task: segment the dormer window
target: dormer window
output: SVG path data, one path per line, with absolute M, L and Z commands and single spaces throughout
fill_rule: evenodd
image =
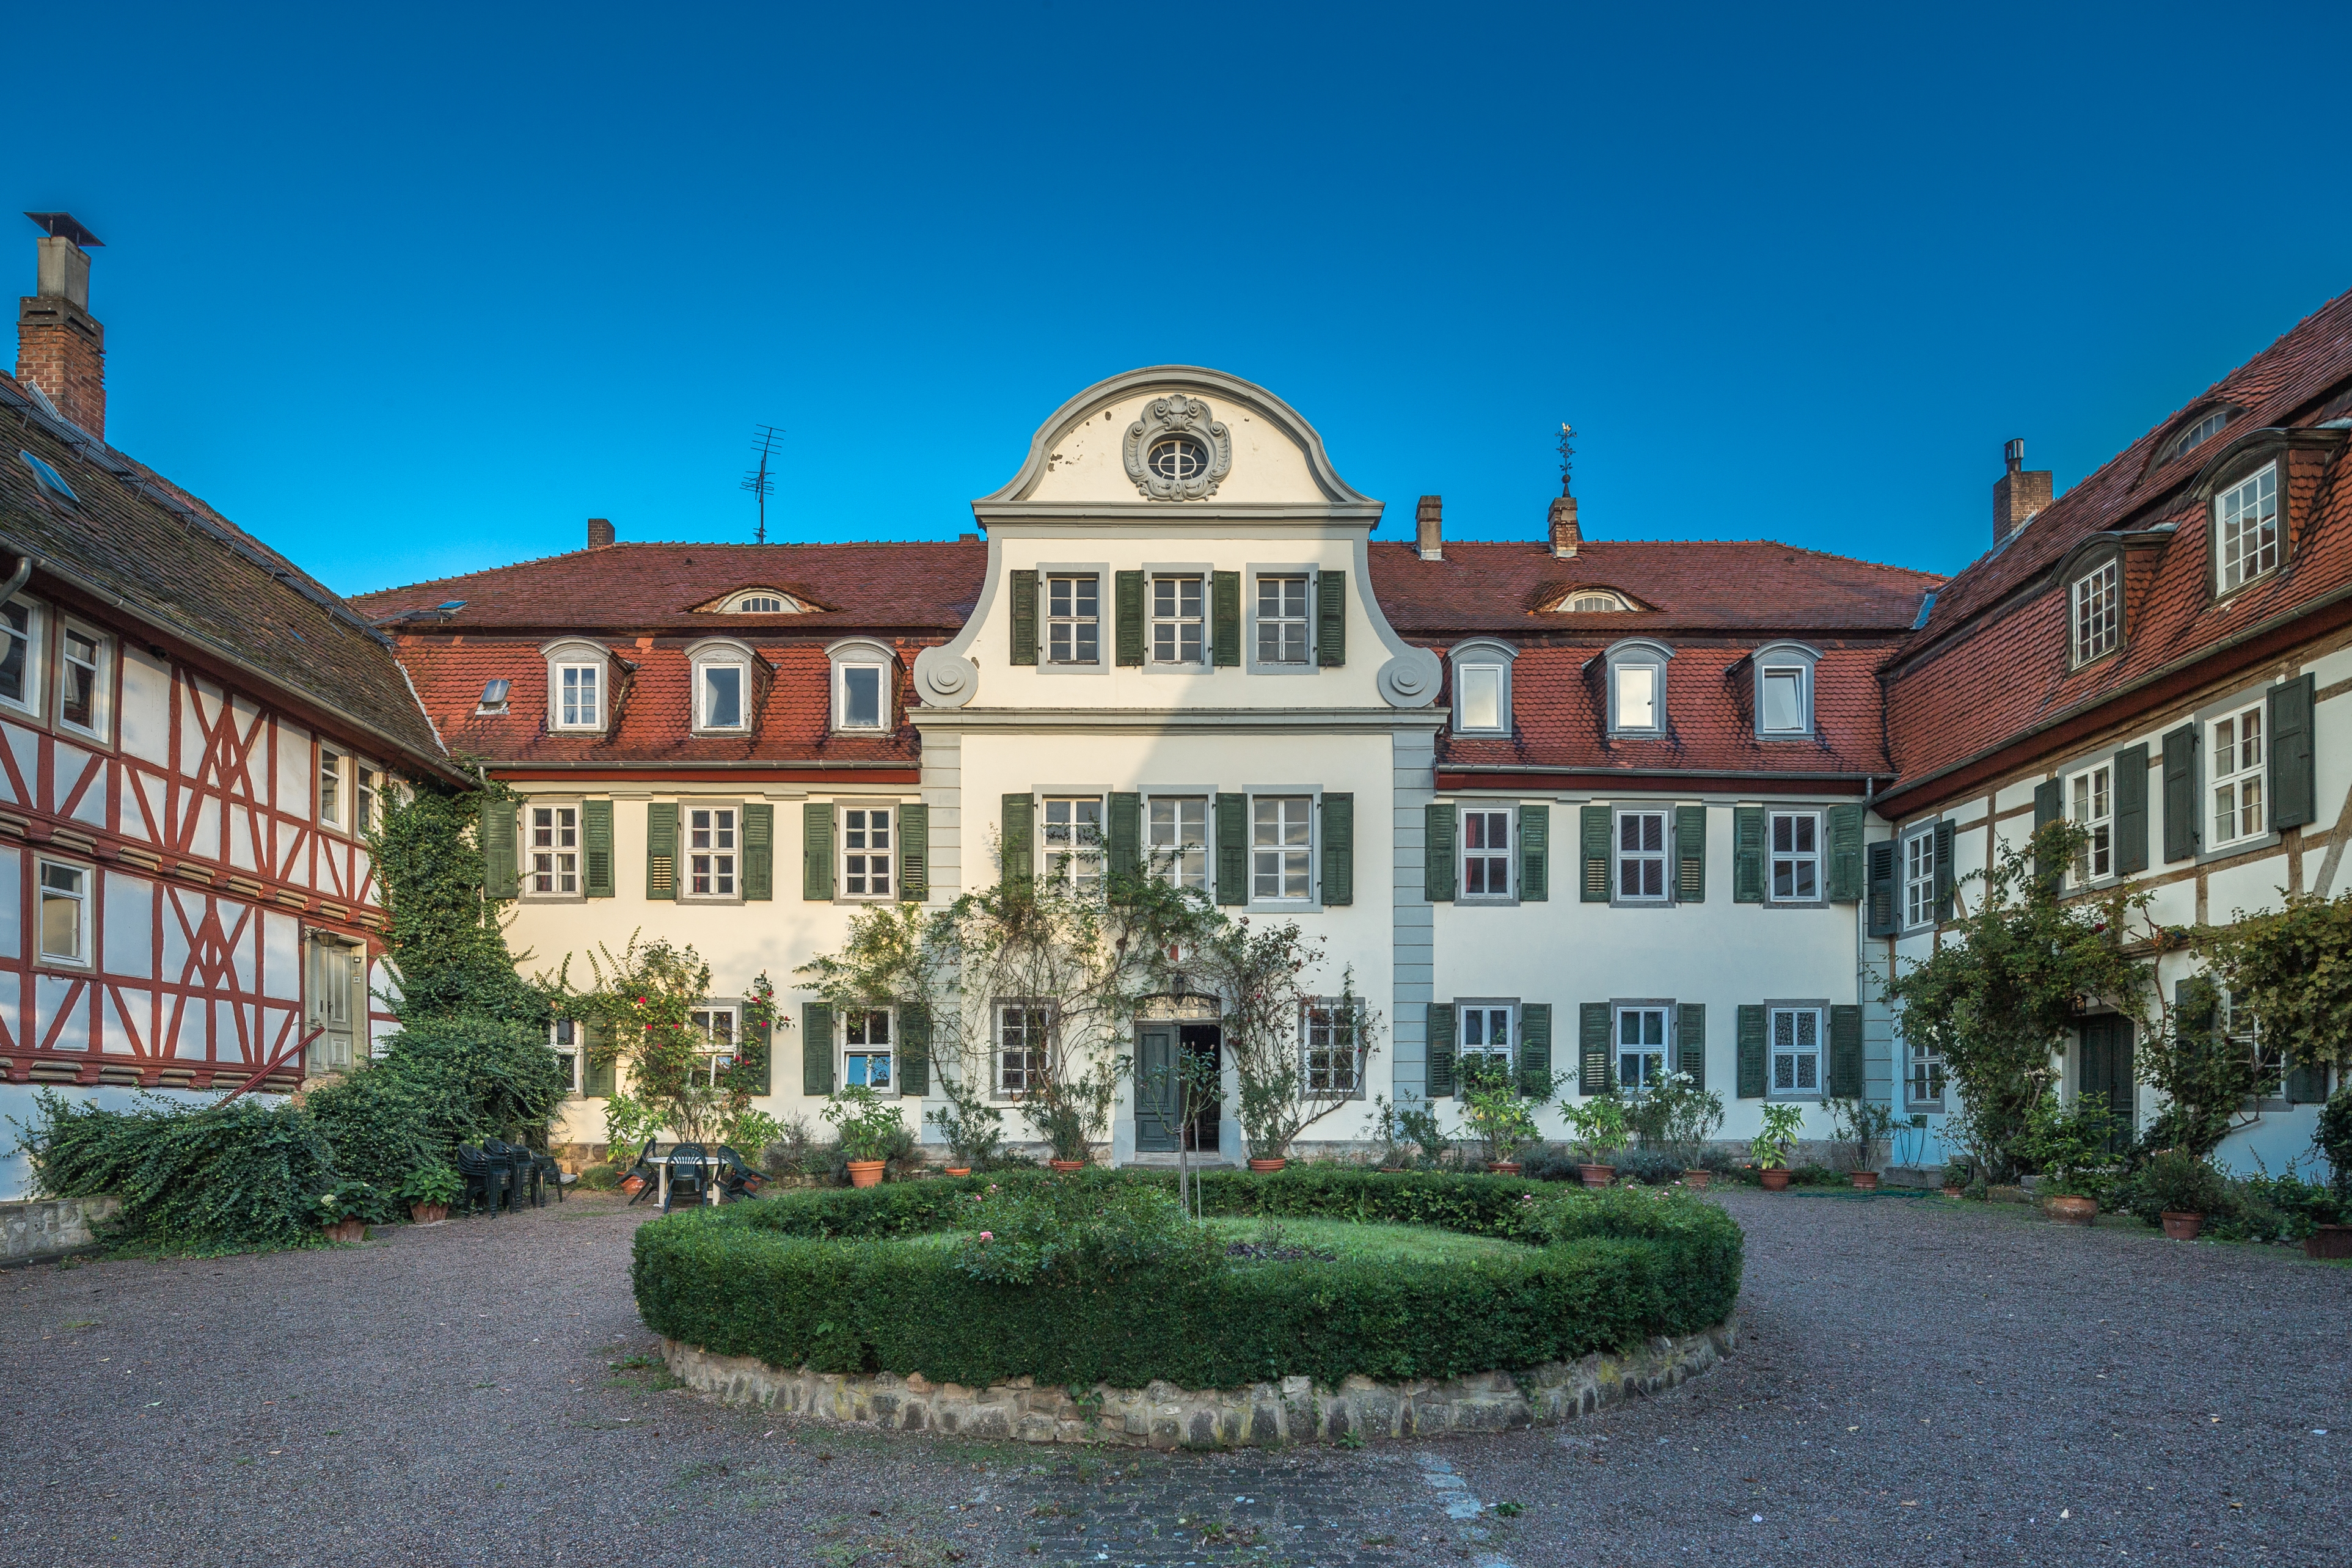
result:
M 894 657 L 887 648 L 871 641 L 851 640 L 833 644 L 827 650 L 832 670 L 833 709 L 832 728 L 841 732 L 882 732 L 891 728 Z
M 2119 644 L 2122 615 L 2119 559 L 2112 556 L 2077 576 L 2070 586 L 2070 638 L 2073 664 L 2078 668 L 2105 656 Z
M 1630 612 L 1638 607 L 1616 591 L 1600 587 L 1583 587 L 1570 590 L 1549 606 L 1553 612 L 1583 613 Z
M 693 731 L 698 735 L 742 734 L 749 731 L 756 657 L 746 645 L 730 641 L 711 640 L 690 648 Z
M 710 608 L 721 613 L 761 614 L 793 614 L 805 612 L 806 606 L 789 594 L 772 588 L 756 587 L 740 591 Z
M 1777 643 L 1759 650 L 1754 654 L 1756 733 L 1762 738 L 1801 738 L 1814 734 L 1814 680 L 1819 651 L 1800 643 Z
M 1507 643 L 1480 638 L 1457 645 L 1448 655 L 1453 669 L 1454 729 L 1458 734 L 1508 735 L 1513 727 L 1509 674 L 1517 650 Z
M 2167 444 L 2158 462 L 2168 462 L 2201 445 L 2221 432 L 2237 410 L 2225 407 L 2210 411 L 2173 436 Z
M 1621 643 L 1608 650 L 1608 722 L 1611 734 L 1634 737 L 1663 736 L 1666 729 L 1666 665 L 1672 655 L 1671 650 L 1659 643 L 1643 641 Z
M 2278 465 L 2273 461 L 2217 495 L 2212 504 L 2216 556 L 2216 581 L 2219 592 L 2227 594 L 2277 569 L 2280 562 Z
M 549 695 L 548 727 L 551 732 L 596 733 L 605 728 L 605 715 L 609 705 L 610 657 L 604 649 L 590 643 L 572 641 L 551 645 L 541 650 L 549 667 Z

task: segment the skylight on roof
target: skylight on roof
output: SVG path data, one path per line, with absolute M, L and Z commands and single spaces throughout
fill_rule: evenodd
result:
M 1930 590 L 1925 593 L 1911 629 L 1915 631 L 1922 629 L 1927 623 L 1937 597 L 1937 591 Z
M 79 505 L 79 497 L 60 474 L 49 464 L 28 451 L 20 449 L 17 455 L 28 467 L 39 486 L 69 504 Z

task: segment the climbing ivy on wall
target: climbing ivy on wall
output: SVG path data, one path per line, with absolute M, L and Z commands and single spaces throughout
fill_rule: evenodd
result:
M 385 957 L 397 980 L 398 994 L 389 1003 L 404 1023 L 458 1014 L 473 1014 L 511 1022 L 543 1025 L 551 1011 L 545 993 L 520 977 L 504 936 L 505 903 L 487 896 L 478 837 L 483 806 L 489 800 L 513 798 L 506 787 L 495 783 L 463 792 L 422 786 L 386 810 L 371 841 L 388 920 Z

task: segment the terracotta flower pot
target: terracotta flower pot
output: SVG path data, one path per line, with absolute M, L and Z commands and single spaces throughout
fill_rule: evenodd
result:
M 446 1219 L 449 1207 L 445 1203 L 419 1203 L 412 1204 L 411 1215 L 413 1223 L 422 1226 L 441 1223 Z
M 944 1167 L 944 1174 L 950 1177 L 961 1177 L 971 1175 L 971 1167 Z
M 1783 1191 L 1790 1185 L 1791 1172 L 1786 1167 L 1763 1168 L 1759 1173 L 1761 1184 L 1764 1189 L 1769 1191 Z
M 1864 1191 L 1876 1191 L 1880 1185 L 1879 1173 L 1868 1171 L 1858 1171 L 1852 1174 L 1850 1180 L 1853 1187 L 1856 1190 Z
M 1604 1188 L 1612 1185 L 1615 1178 L 1615 1166 L 1604 1164 L 1580 1164 L 1579 1170 L 1583 1185 L 1591 1188 Z
M 2200 1230 L 2203 1214 L 2196 1212 L 2162 1211 L 2160 1216 L 2164 1233 L 2168 1239 L 2192 1241 L 2198 1239 Z
M 853 1160 L 846 1162 L 852 1186 L 860 1188 L 876 1186 L 882 1182 L 887 1162 L 880 1160 Z
M 1942 1196 L 1950 1198 L 1960 1198 L 1964 1194 L 1964 1189 L 1958 1186 L 1946 1186 L 1941 1188 Z
M 2053 1220 L 2060 1223 L 2088 1227 L 2095 1220 L 2098 1207 L 2095 1198 L 2067 1195 L 2053 1195 L 2045 1200 L 2045 1209 Z
M 365 1239 L 367 1227 L 365 1221 L 356 1218 L 347 1218 L 322 1228 L 322 1234 L 331 1244 L 358 1244 Z
M 1252 1172 L 1262 1174 L 1277 1172 L 1285 1168 L 1287 1157 L 1258 1158 L 1253 1157 L 1247 1161 L 1248 1167 Z
M 1086 1168 L 1087 1162 L 1080 1160 L 1065 1160 L 1056 1158 L 1049 1161 L 1049 1166 L 1055 1173 L 1066 1175 Z
M 1490 1166 L 1490 1170 L 1496 1174 L 1510 1176 L 1519 1176 L 1522 1167 L 1519 1161 L 1496 1161 Z
M 2352 1258 L 2352 1225 L 2323 1224 L 2317 1226 L 2312 1235 L 2305 1239 L 2303 1244 L 2306 1258 L 2315 1260 L 2336 1260 Z
M 1710 1185 L 1713 1173 L 1708 1169 L 1700 1168 L 1685 1170 L 1681 1176 L 1682 1185 L 1693 1190 L 1701 1191 L 1707 1190 Z
M 646 1185 L 645 1178 L 632 1174 L 622 1181 L 618 1190 L 626 1197 L 634 1197 L 644 1189 Z

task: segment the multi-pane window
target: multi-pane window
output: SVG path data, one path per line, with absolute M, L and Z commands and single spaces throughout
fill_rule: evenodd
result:
M 853 1009 L 845 1016 L 845 1084 L 850 1086 L 861 1086 L 888 1091 L 896 1086 L 893 1075 L 892 1014 L 888 1009 Z
M 1089 575 L 1051 576 L 1047 579 L 1048 661 L 1055 664 L 1095 664 L 1099 662 L 1099 577 Z
M 63 632 L 58 716 L 65 725 L 93 734 L 101 728 L 104 696 L 103 668 L 104 645 L 99 638 L 69 626 Z
M 1931 831 L 1912 835 L 1903 844 L 1903 925 L 1908 928 L 1934 924 L 1937 911 L 1936 846 L 1936 834 Z
M 558 727 L 569 729 L 595 729 L 601 727 L 601 678 L 599 667 L 593 664 L 565 664 L 558 666 Z
M 2264 792 L 2265 775 L 2263 708 L 2259 704 L 2215 720 L 2210 727 L 2211 788 L 2213 831 L 2210 848 L 2257 836 L 2265 831 Z
M 1513 1040 L 1513 1008 L 1507 1005 L 1465 1004 L 1460 1008 L 1457 1051 L 1461 1073 L 1466 1082 L 1490 1077 L 1507 1077 L 1511 1070 Z
M 532 894 L 549 895 L 576 894 L 579 891 L 579 808 L 571 804 L 530 807 L 529 891 Z
M 851 808 L 844 810 L 842 834 L 843 855 L 842 883 L 845 897 L 887 898 L 891 894 L 894 853 L 892 808 Z
M 1653 664 L 1624 663 L 1614 665 L 1612 672 L 1614 728 L 1621 731 L 1654 731 L 1661 728 L 1660 696 L 1663 669 Z
M 1207 890 L 1206 828 L 1208 801 L 1204 797 L 1153 797 L 1149 800 L 1146 817 L 1148 865 L 1153 874 L 1178 887 Z
M 2231 411 L 2220 408 L 2207 414 L 2175 438 L 2166 456 L 2168 460 L 2184 454 L 2201 444 L 2221 431 L 2228 422 Z
M 568 1019 L 556 1019 L 549 1025 L 549 1044 L 561 1067 L 568 1092 L 577 1094 L 583 1092 L 581 1051 L 581 1033 L 577 1021 Z
M 732 808 L 690 808 L 688 812 L 688 894 L 699 897 L 734 897 L 737 892 L 737 811 Z
M 1511 810 L 1465 810 L 1462 815 L 1462 897 L 1507 897 L 1510 893 Z
M 1155 577 L 1151 582 L 1151 657 L 1156 664 L 1200 664 L 1203 660 L 1202 579 L 1195 575 Z
M 1100 886 L 1104 867 L 1103 802 L 1099 797 L 1048 798 L 1044 801 L 1044 845 L 1046 873 L 1080 892 L 1091 892 Z
M 1458 724 L 1463 731 L 1500 731 L 1506 727 L 1503 710 L 1504 668 L 1495 664 L 1465 664 L 1456 666 Z
M 5 637 L 5 649 L 0 649 L 0 697 L 14 706 L 30 708 L 38 706 L 35 613 L 30 604 L 13 602 L 0 608 L 0 637 Z
M 1617 1075 L 1621 1088 L 1635 1093 L 1660 1084 L 1665 1074 L 1666 1009 L 1654 1006 L 1622 1006 L 1617 1010 Z
M 2076 665 L 2089 664 L 2116 647 L 2120 633 L 2120 562 L 2112 557 L 2074 580 L 2071 590 L 2073 654 Z
M 886 723 L 886 669 L 878 663 L 844 663 L 836 665 L 837 692 L 836 695 L 837 728 L 880 730 Z
M 1310 846 L 1311 799 L 1301 797 L 1259 797 L 1253 799 L 1252 851 L 1252 894 L 1259 900 L 1305 901 L 1311 896 Z
M 2252 1092 L 2254 1101 L 2281 1099 L 2284 1093 L 2287 1067 L 2282 1049 L 2265 1040 L 2255 1015 L 2242 996 L 2235 990 L 2221 988 L 2217 995 L 2216 1025 L 2224 1040 L 2252 1061 L 2255 1071 Z
M 1810 729 L 1806 690 L 1810 671 L 1802 664 L 1787 666 L 1768 666 L 1761 673 L 1759 684 L 1760 703 L 1759 727 L 1765 734 L 1802 734 Z
M 1307 1090 L 1312 1094 L 1354 1094 L 1363 1090 L 1362 1065 L 1356 1005 L 1331 998 L 1316 998 L 1303 1006 L 1304 1067 Z
M 2086 882 L 2111 875 L 2114 869 L 2112 766 L 2104 764 L 2074 775 L 2069 782 L 2068 807 L 2069 821 L 2084 832 L 2084 840 L 2075 857 L 2074 873 L 2076 882 Z
M 319 755 L 318 776 L 318 818 L 323 824 L 341 825 L 342 819 L 342 785 L 344 760 L 342 756 L 332 748 L 321 746 Z
M 1771 1092 L 1776 1096 L 1798 1097 L 1820 1094 L 1822 1017 L 1820 1009 L 1773 1009 L 1769 1012 Z
M 2215 502 L 2217 570 L 2220 591 L 2226 593 L 2275 569 L 2279 563 L 2277 468 L 2273 463 L 2221 496 Z
M 1816 812 L 1773 812 L 1769 819 L 1769 890 L 1773 901 L 1810 902 L 1821 899 L 1820 818 Z
M 1664 900 L 1667 895 L 1667 814 L 1663 811 L 1620 811 L 1617 815 L 1617 896 L 1622 900 Z
M 1304 575 L 1262 576 L 1257 579 L 1257 658 L 1261 664 L 1305 664 L 1308 657 L 1307 580 Z
M 379 825 L 382 804 L 383 773 L 363 763 L 355 762 L 353 769 L 354 780 L 354 801 L 353 824 L 355 831 L 363 833 L 373 831 Z
M 42 958 L 79 964 L 89 962 L 88 919 L 89 873 L 81 867 L 47 861 L 39 862 L 39 941 Z
M 748 670 L 740 664 L 708 664 L 698 666 L 698 724 L 702 730 L 730 730 L 745 728 L 745 701 Z
M 1906 1103 L 1915 1108 L 1940 1107 L 1944 1097 L 1945 1064 L 1941 1053 L 1928 1044 L 1914 1041 L 1907 1045 L 1907 1068 L 1906 1082 Z
M 1045 1086 L 1048 1063 L 1048 1014 L 1045 1009 L 1014 1005 L 1000 1007 L 997 1037 L 997 1091 L 1002 1094 L 1017 1097 Z
M 696 1076 L 706 1085 L 716 1087 L 735 1064 L 737 1053 L 737 1012 L 731 1005 L 690 1009 L 689 1024 L 703 1040 Z

